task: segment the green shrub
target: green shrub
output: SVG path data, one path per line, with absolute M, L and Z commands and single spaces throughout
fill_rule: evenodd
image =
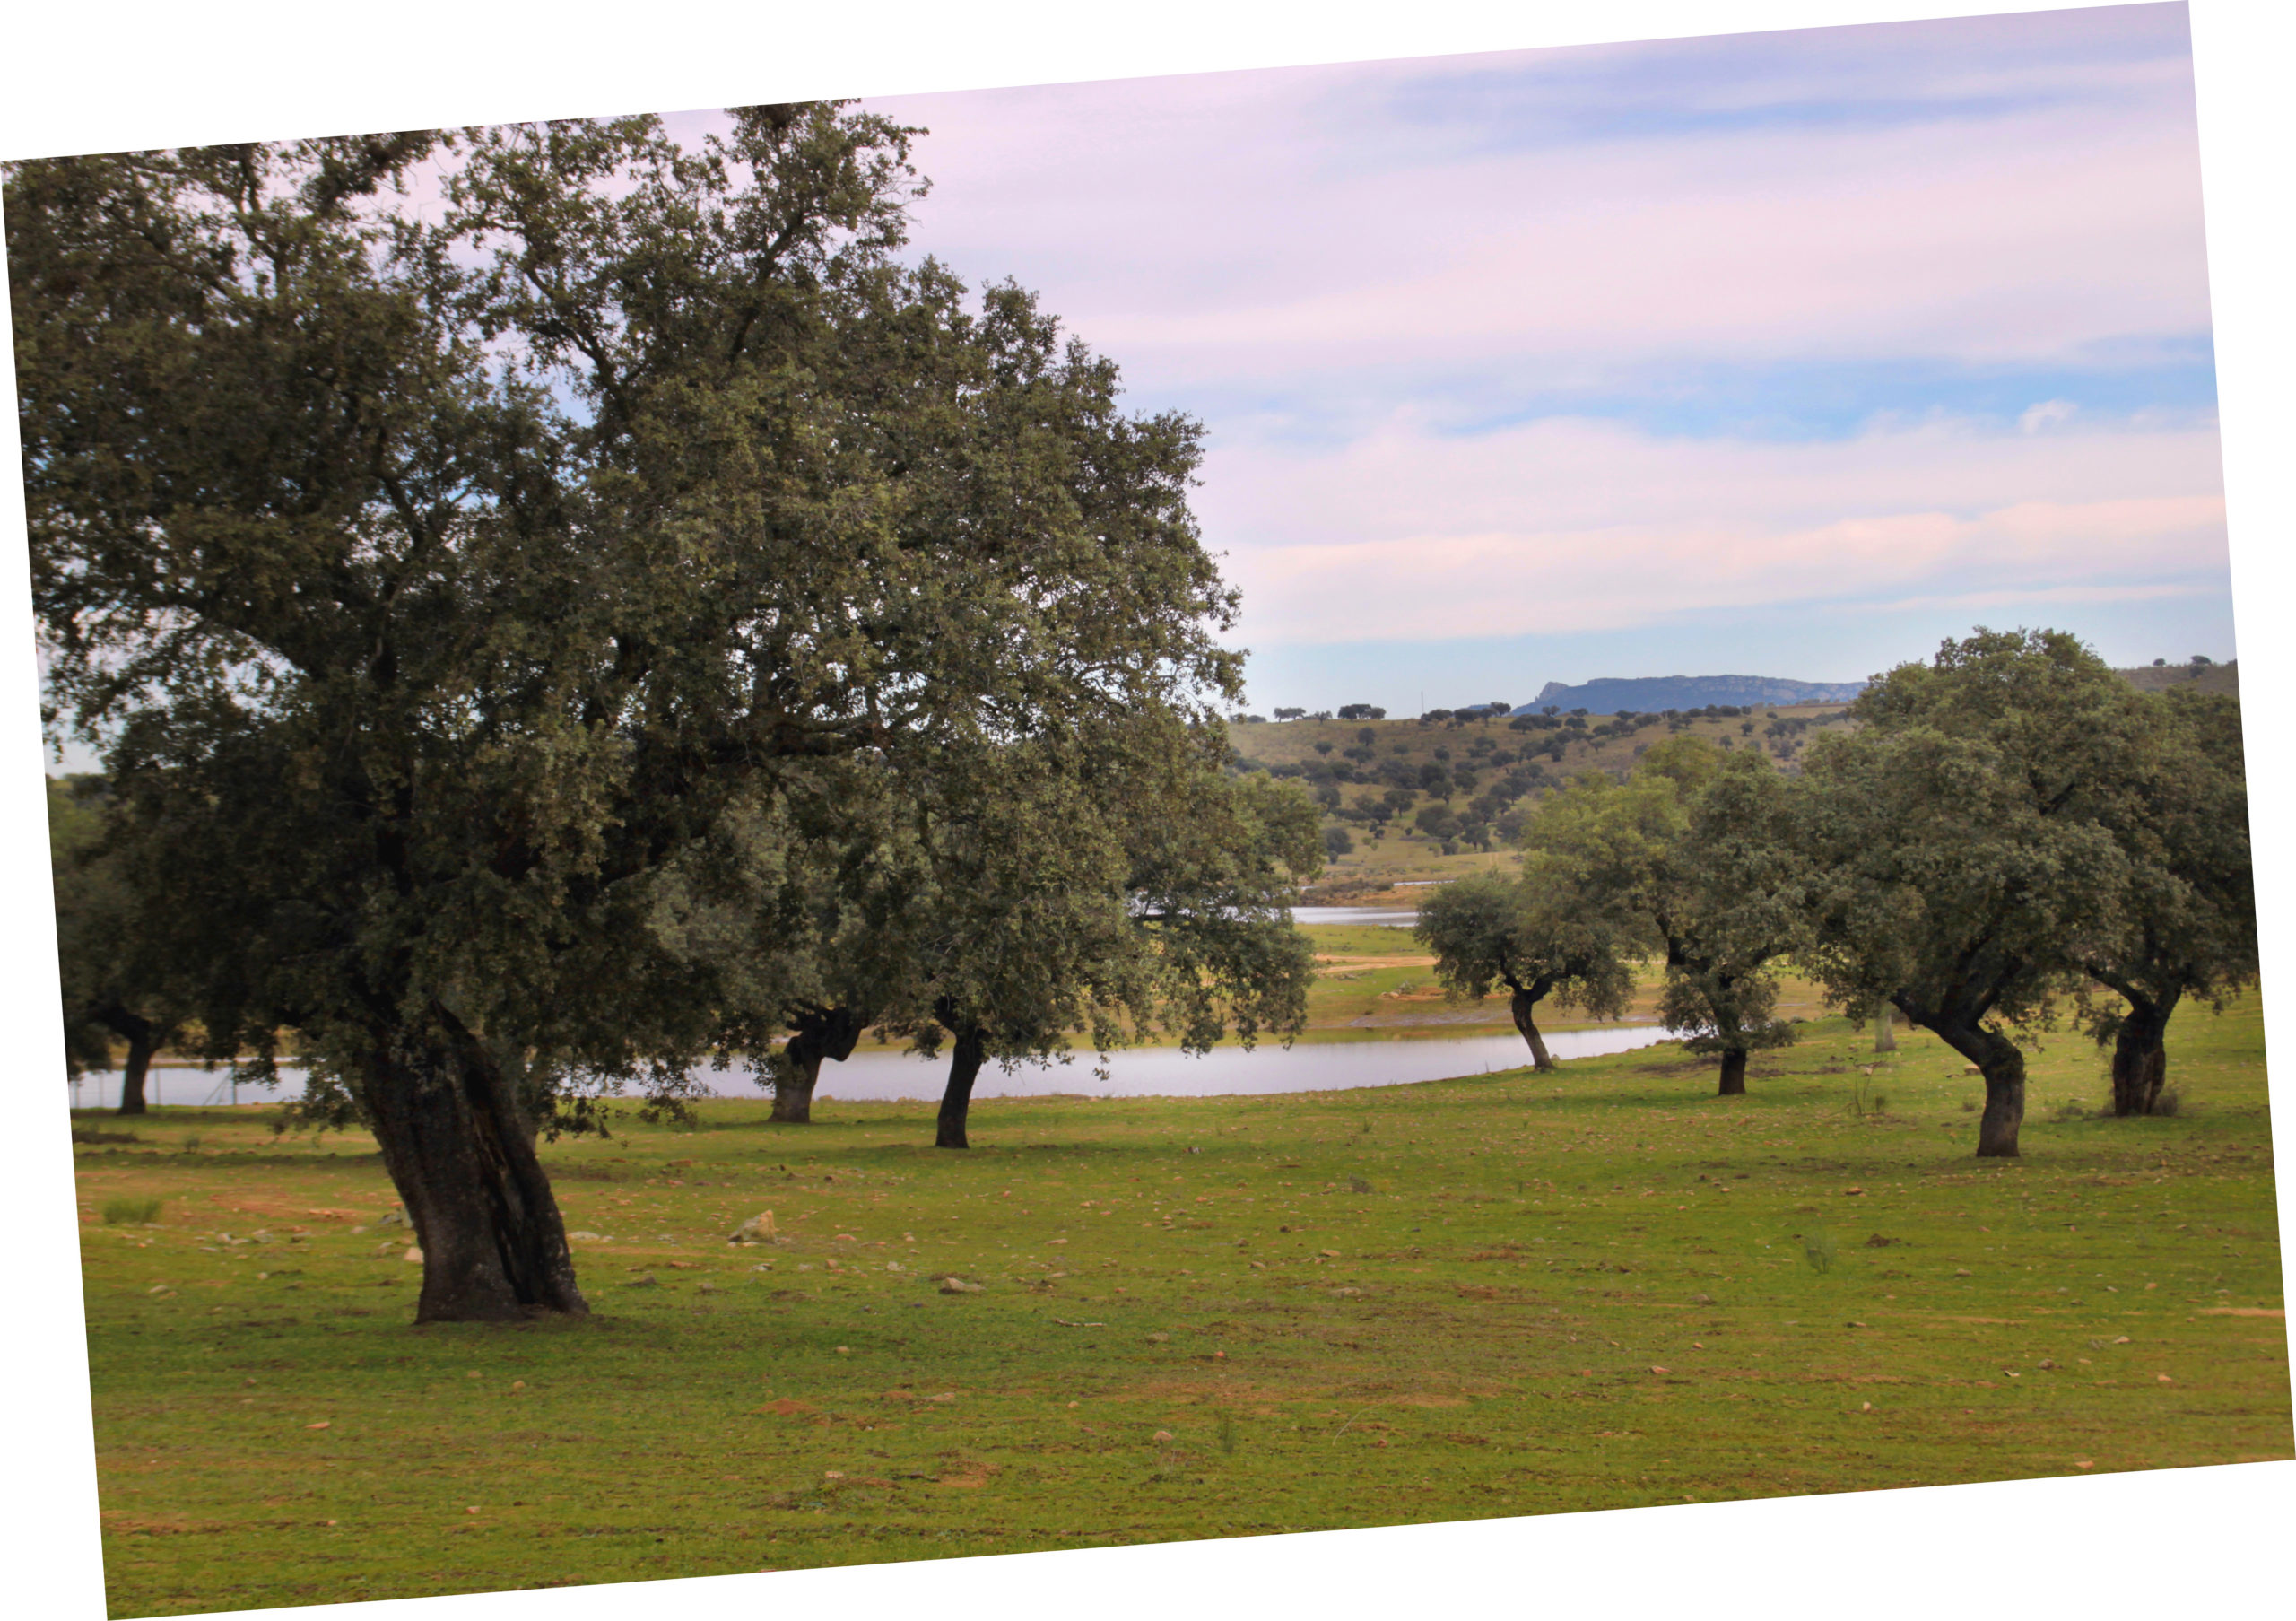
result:
M 157 1198 L 116 1198 L 107 1202 L 102 1209 L 102 1219 L 106 1224 L 152 1224 L 157 1221 L 163 1201 Z

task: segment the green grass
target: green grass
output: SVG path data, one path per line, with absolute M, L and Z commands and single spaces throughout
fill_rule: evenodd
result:
M 1281 1097 L 982 1102 L 970 1155 L 932 1151 L 929 1105 L 825 1102 L 814 1128 L 771 1128 L 761 1102 L 709 1105 L 697 1131 L 641 1127 L 547 1149 L 577 1246 L 592 1320 L 508 1329 L 408 1327 L 416 1277 L 367 1138 L 270 1139 L 259 1111 L 160 1111 L 137 1145 L 79 1150 L 95 1418 L 112 1610 L 138 1615 L 2286 1458 L 2292 1439 L 2260 1024 L 2254 1000 L 2222 1018 L 2181 1015 L 2171 1041 L 2179 1116 L 2124 1122 L 2075 1115 L 2104 1090 L 2094 1050 L 2066 1037 L 2039 1054 L 2022 1162 L 1970 1158 L 1979 1082 L 1920 1034 L 1868 1080 L 1869 1041 L 1832 1022 L 1755 1067 L 1747 1098 L 1714 1099 L 1712 1070 L 1668 1048 L 1470 1081 Z M 93 1212 L 123 1197 L 167 1200 L 158 1228 L 102 1227 Z M 787 1242 L 735 1251 L 723 1235 L 767 1207 Z M 951 1272 L 986 1287 L 950 1296 L 929 1280 Z M 1888 1108 L 1853 1112 L 1853 1082 Z
M 101 1214 L 105 1224 L 152 1224 L 156 1223 L 164 1202 L 155 1198 L 115 1198 L 105 1203 Z

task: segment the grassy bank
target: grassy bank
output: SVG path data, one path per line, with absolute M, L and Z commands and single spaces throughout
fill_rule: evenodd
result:
M 135 1615 L 2287 1457 L 2291 1418 L 2260 1025 L 2253 1001 L 2223 1018 L 2181 1015 L 2170 1042 L 2185 1111 L 2139 1122 L 2080 1117 L 2103 1090 L 2094 1050 L 2067 1038 L 2039 1054 L 2022 1162 L 1971 1159 L 1977 1080 L 1920 1035 L 1869 1079 L 1870 1043 L 1834 1021 L 1757 1066 L 1747 1098 L 1713 1099 L 1711 1069 L 1668 1048 L 1470 1081 L 1290 1097 L 983 1102 L 969 1155 L 934 1152 L 928 1105 L 833 1103 L 815 1128 L 771 1128 L 761 1102 L 709 1105 L 697 1131 L 622 1125 L 613 1138 L 548 1147 L 596 1317 L 584 1324 L 410 1329 L 415 1279 L 368 1139 L 272 1140 L 257 1111 L 167 1111 L 78 1150 L 107 1565 L 114 1614 Z M 724 1235 L 769 1207 L 787 1242 L 735 1250 Z M 157 1226 L 105 1225 L 107 1203 L 156 1198 Z

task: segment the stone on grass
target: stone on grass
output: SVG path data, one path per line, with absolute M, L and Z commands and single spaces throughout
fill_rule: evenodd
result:
M 734 1244 L 776 1243 L 779 1242 L 773 1212 L 770 1209 L 762 1211 L 742 1223 L 729 1237 L 727 1242 Z
M 985 1285 L 952 1276 L 941 1279 L 938 1291 L 945 1295 L 967 1294 L 985 1292 Z

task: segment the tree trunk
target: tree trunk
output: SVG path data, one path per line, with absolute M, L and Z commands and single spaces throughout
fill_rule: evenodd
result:
M 1992 1058 L 1979 1059 L 1986 1084 L 1986 1101 L 1979 1124 L 1978 1157 L 2020 1157 L 2018 1137 L 2025 1106 L 2025 1066 L 2022 1053 L 2005 1041 L 1993 1038 L 1997 1050 Z
M 1873 1050 L 1878 1053 L 1894 1052 L 1897 1047 L 1892 1024 L 1892 1009 L 1885 1000 L 1877 1005 L 1875 1012 L 1875 1032 Z
M 548 1313 L 586 1315 L 588 1309 L 576 1284 L 561 1216 L 513 1085 L 480 1040 L 445 1010 L 435 1007 L 422 1027 L 379 1030 L 361 1070 L 361 1103 L 380 1146 L 385 1166 L 401 1196 L 422 1254 L 423 1277 L 415 1321 L 513 1321 Z
M 1745 1074 L 1749 1053 L 1745 1048 L 1726 1048 L 1722 1050 L 1718 1091 L 1718 1095 L 1727 1096 L 1745 1094 Z
M 1534 1015 L 1539 997 L 1535 990 L 1515 989 L 1510 996 L 1510 1012 L 1514 1024 L 1526 1041 L 1533 1055 L 1533 1066 L 1535 1072 L 1551 1073 L 1560 1068 L 1557 1061 L 1552 1057 L 1535 1024 Z
M 866 1023 L 863 1015 L 848 1008 L 808 1011 L 796 1016 L 791 1036 L 784 1047 L 773 1079 L 774 1102 L 770 1118 L 776 1122 L 807 1124 L 822 1063 L 825 1058 L 841 1062 L 849 1057 Z
M 122 1074 L 122 1087 L 117 1113 L 121 1115 L 142 1115 L 147 1112 L 145 1091 L 150 1065 L 157 1047 L 146 1031 L 129 1036 L 127 1054 Z
M 2139 996 L 2127 996 L 2130 1005 L 2116 1035 L 2111 1071 L 2114 1113 L 2122 1117 L 2152 1113 L 2166 1079 L 2165 1030 L 2179 997 L 2173 993 L 2159 1002 Z
M 1986 1083 L 1986 1102 L 1979 1123 L 1978 1157 L 2020 1157 L 2018 1138 L 2025 1107 L 2025 1066 L 2022 1053 L 2005 1036 L 1980 1025 L 1965 1025 L 1945 1019 L 1919 1017 L 1918 1009 L 1900 1001 L 1895 1003 L 1910 1025 L 1927 1027 L 1958 1054 L 1979 1067 Z
M 977 1025 L 967 1024 L 955 1031 L 952 1047 L 952 1063 L 938 1116 L 935 1147 L 962 1149 L 969 1147 L 966 1129 L 970 1102 L 973 1087 L 985 1059 L 985 1033 Z

